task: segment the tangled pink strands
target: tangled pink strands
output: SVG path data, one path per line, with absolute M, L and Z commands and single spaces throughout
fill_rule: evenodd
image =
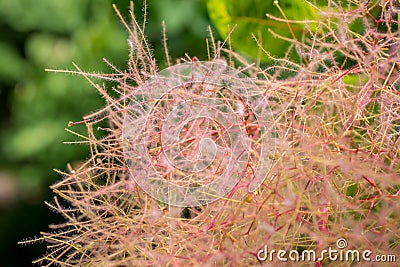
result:
M 123 129 L 123 146 L 130 173 L 140 187 L 154 198 L 170 205 L 183 207 L 205 205 L 229 193 L 244 175 L 249 167 L 255 171 L 253 179 L 249 185 L 249 190 L 254 191 L 264 180 L 271 165 L 268 153 L 273 154 L 275 145 L 270 135 L 273 128 L 273 117 L 264 99 L 263 92 L 245 75 L 219 61 L 208 62 L 192 61 L 191 63 L 178 64 L 161 71 L 147 81 L 133 96 L 125 117 Z M 261 140 L 249 140 L 246 124 L 249 117 L 254 119 L 251 126 L 256 128 L 259 134 L 253 134 Z
M 118 95 L 116 99 L 108 94 L 111 89 L 92 83 L 108 103 L 104 108 L 84 118 L 82 122 L 87 128 L 87 136 L 68 130 L 81 140 L 74 142 L 89 144 L 91 153 L 87 160 L 61 171 L 62 179 L 51 187 L 56 196 L 49 206 L 64 216 L 66 222 L 51 226 L 51 232 L 43 232 L 40 237 L 20 243 L 47 241 L 48 253 L 37 261 L 48 265 L 83 266 L 257 266 L 261 264 L 287 266 L 289 262 L 261 262 L 256 253 L 267 244 L 269 249 L 296 250 L 314 249 L 318 252 L 336 244 L 337 240 L 348 240 L 347 249 L 371 250 L 378 254 L 398 254 L 400 235 L 400 137 L 399 53 L 396 49 L 399 43 L 398 8 L 394 1 L 364 1 L 348 10 L 337 1 L 331 0 L 331 7 L 322 11 L 318 30 L 305 33 L 304 38 L 295 40 L 288 55 L 296 49 L 307 59 L 307 63 L 275 58 L 265 51 L 272 64 L 261 71 L 256 64 L 250 64 L 238 53 L 224 47 L 211 36 L 208 49 L 208 63 L 187 56 L 176 64 L 169 58 L 169 68 L 158 71 L 144 37 L 144 30 L 132 16 L 133 24 L 124 23 L 130 35 L 131 50 L 127 72 L 115 70 Z M 106 136 L 97 139 L 94 133 L 99 122 L 106 118 L 109 123 Z M 365 26 L 365 31 L 359 33 L 350 28 L 351 19 L 359 18 Z M 108 75 L 89 75 L 77 69 L 85 78 L 113 78 Z M 326 260 L 314 266 L 348 265 Z M 309 266 L 311 262 L 295 262 L 300 266 Z M 224 62 L 221 52 L 229 58 L 229 65 Z M 374 11 L 382 4 L 382 12 Z

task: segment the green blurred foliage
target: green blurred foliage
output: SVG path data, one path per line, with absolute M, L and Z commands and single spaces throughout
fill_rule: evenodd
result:
M 2 145 L 1 152 L 3 168 L 11 169 L 19 180 L 19 186 L 32 192 L 39 192 L 53 167 L 61 168 L 70 160 L 79 159 L 86 148 L 75 146 L 66 147 L 60 142 L 73 139 L 64 129 L 68 120 L 79 120 L 85 114 L 98 108 L 101 104 L 101 100 L 97 94 L 82 78 L 44 72 L 46 68 L 64 69 L 71 68 L 71 61 L 74 61 L 84 69 L 90 69 L 98 71 L 107 71 L 101 60 L 103 55 L 122 68 L 126 60 L 126 35 L 112 11 L 110 1 L 83 1 L 79 0 L 67 1 L 31 1 L 27 0 L 9 1 L 2 0 L 0 6 L 3 27 L 11 34 L 15 32 L 22 37 L 19 41 L 12 38 L 1 38 L 0 54 L 5 55 L 6 60 L 1 61 L 0 70 L 7 70 L 1 74 L 3 83 L 14 86 L 8 95 L 10 107 L 10 118 L 1 132 Z
M 250 61 L 259 60 L 266 63 L 270 63 L 265 52 L 276 58 L 283 58 L 292 44 L 292 40 L 296 40 L 301 41 L 307 27 L 313 31 L 321 30 L 319 25 L 313 22 L 323 20 L 320 14 L 320 11 L 336 10 L 340 9 L 347 10 L 357 8 L 357 5 L 351 0 L 332 1 L 324 0 L 304 1 L 306 0 L 281 0 L 277 1 L 271 0 L 255 0 L 241 1 L 219 0 L 207 0 L 207 10 L 211 20 L 222 37 L 227 38 L 230 31 L 236 25 L 235 29 L 230 36 L 230 42 L 232 43 L 233 49 L 248 57 Z M 362 19 L 354 17 L 349 19 L 350 28 L 356 33 L 362 34 L 365 29 Z M 294 48 L 288 56 L 291 60 L 298 61 L 301 59 Z M 330 18 L 331 22 L 329 23 L 333 29 L 337 26 L 335 24 L 336 18 Z M 288 23 L 271 18 L 286 19 L 296 22 Z M 258 45 L 254 37 L 262 46 L 262 50 Z
M 125 70 L 127 65 L 129 49 L 127 44 L 128 32 L 119 20 L 112 7 L 113 1 L 117 5 L 127 22 L 130 22 L 129 0 L 36 0 L 0 0 L 0 177 L 0 186 L 4 184 L 10 185 L 12 196 L 3 197 L 6 191 L 0 188 L 0 241 L 0 266 L 19 266 L 26 265 L 40 254 L 33 248 L 20 248 L 16 243 L 23 238 L 46 229 L 46 224 L 60 219 L 51 214 L 42 203 L 51 196 L 48 186 L 61 178 L 53 172 L 53 168 L 65 170 L 67 162 L 78 162 L 89 155 L 89 148 L 84 145 L 63 145 L 63 141 L 80 140 L 65 130 L 69 121 L 80 121 L 83 116 L 102 107 L 104 102 L 100 95 L 79 75 L 46 72 L 45 69 L 75 70 L 72 64 L 73 61 L 84 71 L 100 73 L 109 73 L 114 71 L 102 61 L 103 56 L 119 69 Z M 190 51 L 190 55 L 206 59 L 205 39 L 207 35 L 208 20 L 204 0 L 148 0 L 147 36 L 160 68 L 166 67 L 162 39 L 162 19 L 166 22 L 171 58 L 181 57 Z M 143 23 L 143 1 L 134 0 L 135 10 L 139 23 Z M 84 126 L 73 126 L 72 130 L 85 134 Z M 101 135 L 106 133 L 96 132 Z
M 219 0 L 207 0 L 207 9 L 210 17 L 213 23 L 223 38 L 227 38 L 230 31 L 236 24 L 236 27 L 230 38 L 233 48 L 254 59 L 259 59 L 262 61 L 267 61 L 268 57 L 258 46 L 252 35 L 256 38 L 266 51 L 275 57 L 283 57 L 288 49 L 291 43 L 275 36 L 270 30 L 277 34 L 286 38 L 300 40 L 304 29 L 305 24 L 291 23 L 290 28 L 286 22 L 278 21 L 268 17 L 267 14 L 283 19 L 285 15 L 287 19 L 296 21 L 313 20 L 317 19 L 317 12 L 310 4 L 302 0 L 285 0 L 277 1 L 279 6 L 274 4 L 275 1 L 255 0 L 241 1 Z M 295 54 L 291 57 L 298 57 Z M 308 25 L 312 27 L 317 25 Z

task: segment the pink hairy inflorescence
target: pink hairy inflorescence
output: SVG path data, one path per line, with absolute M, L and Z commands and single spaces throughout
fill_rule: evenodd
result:
M 133 15 L 131 25 L 123 21 L 129 33 L 130 54 L 127 72 L 115 69 L 115 74 L 91 74 L 76 70 L 91 82 L 108 103 L 104 108 L 84 118 L 81 123 L 87 126 L 87 136 L 78 136 L 91 147 L 91 157 L 78 167 L 61 173 L 63 178 L 51 187 L 56 195 L 50 207 L 65 217 L 65 223 L 51 226 L 52 232 L 44 232 L 39 239 L 48 242 L 48 253 L 37 261 L 48 265 L 81 266 L 258 266 L 263 263 L 256 255 L 266 244 L 271 249 L 298 250 L 314 249 L 317 253 L 330 246 L 336 247 L 336 240 L 347 239 L 347 249 L 370 250 L 377 254 L 398 254 L 400 238 L 400 169 L 399 158 L 400 154 L 399 5 L 391 1 L 359 1 L 350 8 L 344 8 L 336 1 L 329 1 L 332 7 L 321 11 L 317 29 L 307 31 L 301 41 L 293 39 L 291 48 L 301 55 L 301 62 L 271 58 L 273 64 L 264 68 L 248 63 L 240 55 L 211 38 L 209 60 L 204 62 L 184 57 L 164 70 L 159 71 L 144 36 L 144 28 L 140 27 Z M 101 121 L 108 121 L 107 135 L 99 140 L 94 134 Z M 108 88 L 96 83 L 96 79 L 116 81 L 112 97 Z M 363 30 L 353 28 L 353 21 L 363 24 Z M 315 264 L 336 264 L 327 259 Z M 274 257 L 273 264 L 286 265 Z M 71 208 L 64 208 L 62 203 L 68 203 Z M 311 262 L 298 262 L 307 266 Z

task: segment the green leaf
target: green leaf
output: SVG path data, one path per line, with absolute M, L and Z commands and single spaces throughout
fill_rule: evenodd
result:
M 229 32 L 236 24 L 236 27 L 230 38 L 234 49 L 255 59 L 260 57 L 261 61 L 267 61 L 268 57 L 262 52 L 253 38 L 252 34 L 259 40 L 263 48 L 274 57 L 283 57 L 287 51 L 291 43 L 273 35 L 270 30 L 277 34 L 287 38 L 300 40 L 305 28 L 306 23 L 290 23 L 290 29 L 287 22 L 279 21 L 266 16 L 268 14 L 280 18 L 285 18 L 279 9 L 282 10 L 287 19 L 296 21 L 315 20 L 317 16 L 316 10 L 306 2 L 302 0 L 285 0 L 279 1 L 279 6 L 274 4 L 274 0 L 244 0 L 240 1 L 222 0 L 207 0 L 207 7 L 210 18 L 222 38 L 227 38 Z M 310 25 L 312 28 L 316 25 Z

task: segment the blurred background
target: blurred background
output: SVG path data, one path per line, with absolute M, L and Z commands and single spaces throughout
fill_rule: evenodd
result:
M 103 56 L 121 70 L 125 70 L 128 57 L 127 33 L 112 8 L 112 2 L 116 3 L 125 18 L 129 21 L 129 0 L 0 0 L 0 266 L 31 266 L 31 261 L 44 254 L 46 245 L 38 244 L 27 246 L 19 246 L 17 242 L 30 237 L 39 236 L 39 231 L 47 231 L 49 224 L 62 221 L 61 217 L 47 209 L 43 201 L 51 201 L 53 196 L 49 186 L 61 178 L 53 169 L 65 170 L 67 163 L 79 162 L 89 155 L 88 146 L 66 145 L 61 142 L 78 140 L 65 130 L 69 121 L 79 121 L 85 115 L 98 109 L 104 105 L 102 98 L 96 92 L 82 77 L 64 74 L 48 73 L 45 69 L 66 69 L 73 70 L 72 61 L 87 72 L 113 72 L 102 60 Z M 160 68 L 165 67 L 162 45 L 162 19 L 166 22 L 171 58 L 178 58 L 187 53 L 202 59 L 206 59 L 205 39 L 208 35 L 207 28 L 209 24 L 204 0 L 148 0 L 148 15 L 147 34 Z M 142 1 L 134 1 L 135 11 L 140 22 L 142 17 Z M 83 128 L 74 127 L 74 130 L 85 132 Z

